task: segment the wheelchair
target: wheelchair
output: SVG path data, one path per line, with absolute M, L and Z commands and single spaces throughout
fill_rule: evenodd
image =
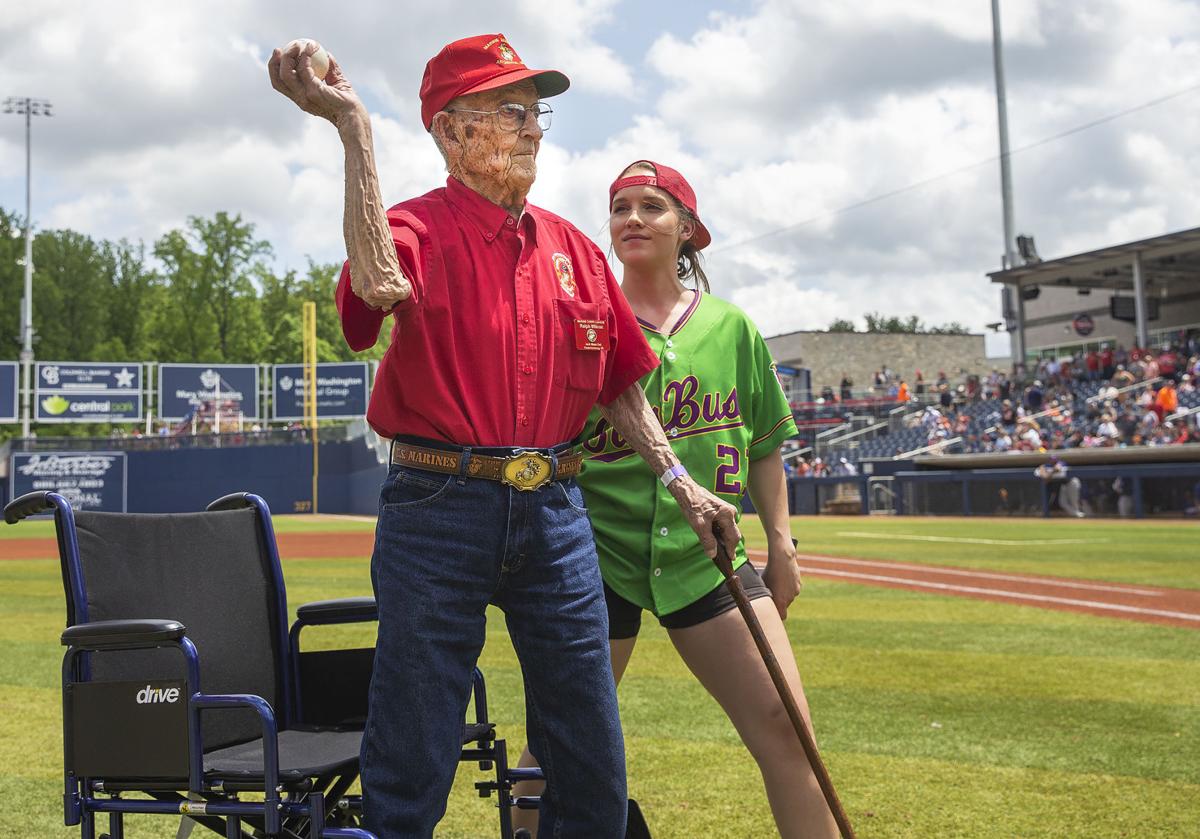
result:
M 117 514 L 73 510 L 63 495 L 44 491 L 21 495 L 3 508 L 7 523 L 50 512 L 54 515 L 67 608 L 62 671 L 64 730 L 64 824 L 80 826 L 82 839 L 124 839 L 124 815 L 142 813 L 182 816 L 228 839 L 334 839 L 375 839 L 362 825 L 362 797 L 349 792 L 357 778 L 374 650 L 369 648 L 303 652 L 299 641 L 303 628 L 377 620 L 376 604 L 369 596 L 301 605 L 289 631 L 286 593 L 269 510 L 263 498 L 249 493 L 230 494 L 211 503 L 205 512 L 182 514 Z M 471 721 L 464 723 L 461 757 L 490 775 L 475 785 L 481 797 L 497 796 L 500 837 L 512 839 L 511 807 L 537 807 L 536 798 L 514 802 L 512 783 L 542 778 L 539 770 L 509 769 L 505 744 L 489 721 L 483 675 L 475 669 Z M 107 832 L 95 832 L 107 815 Z

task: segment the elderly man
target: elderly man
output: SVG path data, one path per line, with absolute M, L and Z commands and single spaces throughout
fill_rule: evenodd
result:
M 484 641 L 487 604 L 501 607 L 525 677 L 529 745 L 548 775 L 539 835 L 602 839 L 624 835 L 626 798 L 623 748 L 609 658 L 606 612 L 590 526 L 575 476 L 582 462 L 570 445 L 598 400 L 612 425 L 658 473 L 713 556 L 715 524 L 731 551 L 739 538 L 732 507 L 702 490 L 679 464 L 637 381 L 657 363 L 599 250 L 572 225 L 524 200 L 536 177 L 536 156 L 552 110 L 539 99 L 566 91 L 568 79 L 557 71 L 528 69 L 502 34 L 466 38 L 448 45 L 428 62 L 420 91 L 422 120 L 444 158 L 450 176 L 445 187 L 383 210 L 367 112 L 334 59 L 324 81 L 312 75 L 310 42 L 294 42 L 273 54 L 269 67 L 273 86 L 304 110 L 335 123 L 345 149 L 346 182 L 344 229 L 349 258 L 338 285 L 337 302 L 347 342 L 358 351 L 374 345 L 386 314 L 394 317 L 391 343 L 380 367 L 367 418 L 378 433 L 393 440 L 392 467 L 382 489 L 371 576 L 381 616 L 362 768 L 367 822 L 382 837 L 428 837 L 439 819 L 454 775 L 473 668 Z

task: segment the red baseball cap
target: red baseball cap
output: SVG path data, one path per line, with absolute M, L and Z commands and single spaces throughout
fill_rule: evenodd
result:
M 527 67 L 503 34 L 486 34 L 458 40 L 447 45 L 427 63 L 420 90 L 422 120 L 426 130 L 430 130 L 433 116 L 457 96 L 489 90 L 529 79 L 534 81 L 539 97 L 545 98 L 557 95 L 568 89 L 570 82 L 565 75 L 555 70 L 534 70 Z
M 695 193 L 684 177 L 677 170 L 646 160 L 640 160 L 624 168 L 624 172 L 637 163 L 647 164 L 654 169 L 655 175 L 640 174 L 620 177 L 610 185 L 609 194 L 610 208 L 615 195 L 621 190 L 632 186 L 647 185 L 654 186 L 665 191 L 682 204 L 695 218 L 696 228 L 691 240 L 698 251 L 711 244 L 711 235 L 699 217 Z

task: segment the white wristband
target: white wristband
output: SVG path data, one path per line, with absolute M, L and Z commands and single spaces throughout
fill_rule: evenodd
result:
M 675 480 L 689 474 L 686 468 L 681 462 L 665 470 L 659 477 L 664 487 L 668 487 Z

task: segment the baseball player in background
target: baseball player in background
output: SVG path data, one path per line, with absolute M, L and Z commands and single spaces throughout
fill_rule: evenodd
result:
M 791 532 L 781 443 L 798 432 L 763 338 L 743 311 L 712 295 L 698 254 L 712 239 L 698 216 L 694 191 L 677 170 L 642 160 L 626 168 L 610 188 L 610 233 L 615 253 L 625 268 L 622 290 L 660 364 L 640 381 L 684 468 L 719 497 L 737 505 L 748 489 L 768 537 L 768 564 L 761 578 L 739 545 L 734 566 L 807 720 L 809 711 L 783 620 L 801 585 Z M 611 657 L 615 679 L 619 683 L 634 649 L 643 609 L 655 615 L 691 671 L 723 708 L 760 767 L 776 825 L 782 837 L 837 837 L 837 828 L 767 670 L 720 574 L 661 482 L 599 411 L 593 411 L 585 428 L 585 465 L 581 480 L 595 532 L 609 616 Z M 533 763 L 527 752 L 521 763 Z
M 292 42 L 268 62 L 273 86 L 305 111 L 336 124 L 346 154 L 345 233 L 349 258 L 338 283 L 337 300 L 344 336 L 356 351 L 375 345 L 386 316 L 393 316 L 391 339 L 376 378 L 366 419 L 381 436 L 393 439 L 391 468 L 383 486 L 371 572 L 380 617 L 362 761 L 365 822 L 381 839 L 428 838 L 443 813 L 457 766 L 474 665 L 484 644 L 487 605 L 501 607 L 525 678 L 529 740 L 546 769 L 541 835 L 577 839 L 621 839 L 626 827 L 624 753 L 608 654 L 606 614 L 591 529 L 576 478 L 581 458 L 572 445 L 594 404 L 669 485 L 679 524 L 716 555 L 715 525 L 731 551 L 739 538 L 734 508 L 685 475 L 637 380 L 658 364 L 598 248 L 568 222 L 525 201 L 536 176 L 536 155 L 552 111 L 543 99 L 565 92 L 569 81 L 558 71 L 529 69 L 502 34 L 487 34 L 449 43 L 428 62 L 420 91 L 422 121 L 447 163 L 447 185 L 384 211 L 368 113 L 332 56 L 324 80 L 312 73 L 312 42 Z

